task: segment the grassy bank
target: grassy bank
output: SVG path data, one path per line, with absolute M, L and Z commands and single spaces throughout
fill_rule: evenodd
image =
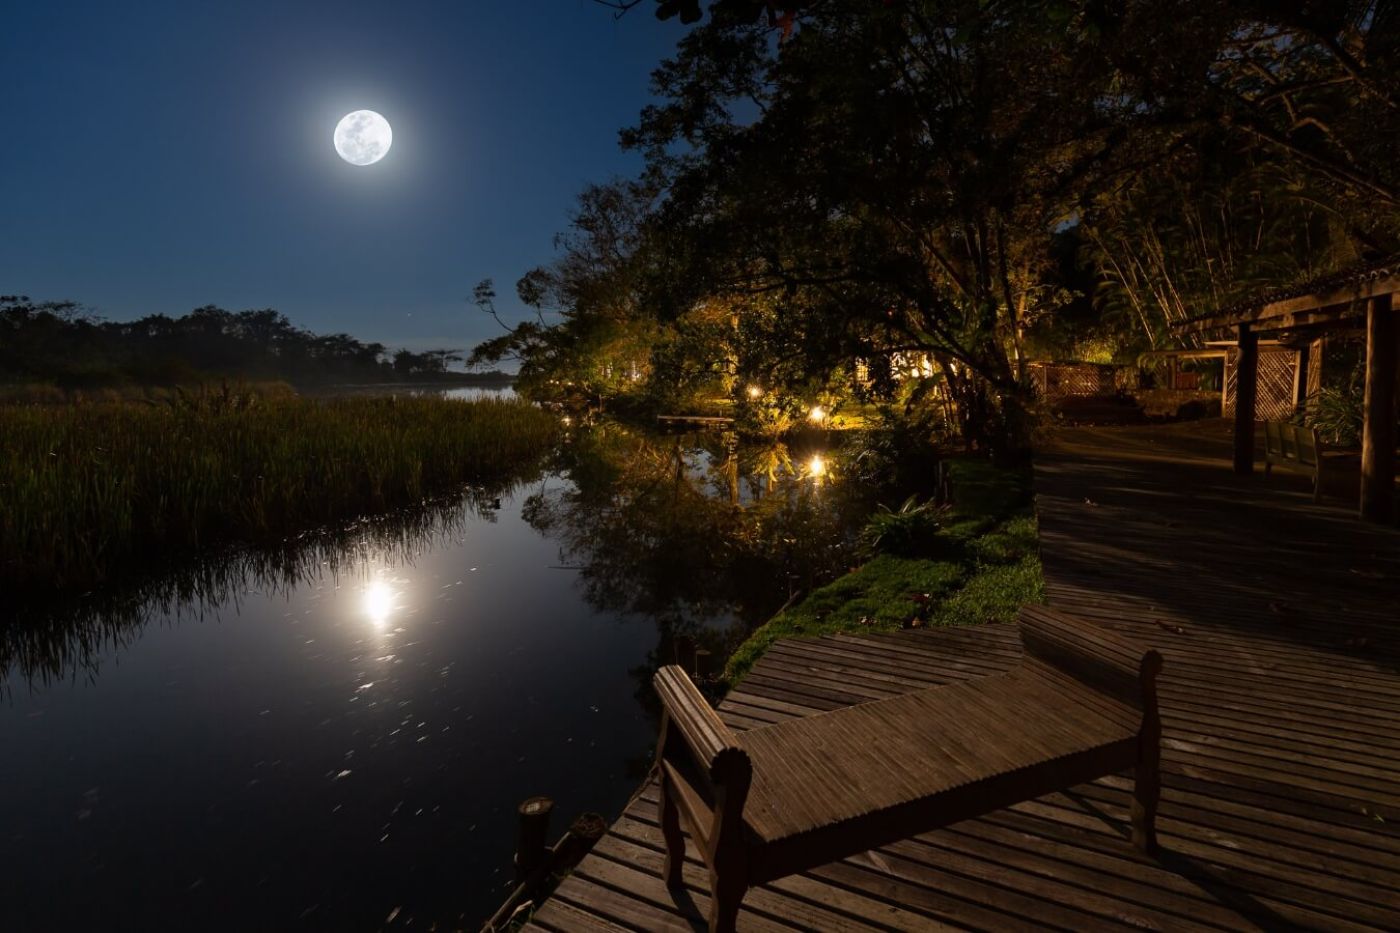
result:
M 436 398 L 354 398 L 314 400 L 291 397 L 262 398 L 209 395 L 172 404 L 89 404 L 54 407 L 0 405 L 0 590 L 9 600 L 91 588 L 172 556 L 219 544 L 278 540 L 314 527 L 408 504 L 467 483 L 488 485 L 509 481 L 548 450 L 557 433 L 557 419 L 524 403 L 493 401 L 467 403 Z
M 977 460 L 953 463 L 954 507 L 946 513 L 920 556 L 877 555 L 856 570 L 815 591 L 753 632 L 731 655 L 723 676 L 730 686 L 738 682 L 774 641 L 787 637 L 897 630 L 908 627 L 963 624 L 987 621 L 1010 621 L 1021 604 L 1043 599 L 1035 519 L 1032 513 L 1028 471 L 1004 471 Z

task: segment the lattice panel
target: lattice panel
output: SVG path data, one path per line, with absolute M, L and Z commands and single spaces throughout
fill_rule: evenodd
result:
M 1033 363 L 1031 367 L 1031 373 L 1036 392 L 1045 400 L 1051 402 L 1074 396 L 1114 396 L 1117 386 L 1117 367 L 1087 363 Z
M 1298 357 L 1297 351 L 1284 347 L 1259 347 L 1255 416 L 1257 420 L 1287 420 L 1294 412 L 1293 393 Z M 1238 379 L 1238 349 L 1230 348 L 1226 364 L 1223 412 L 1228 416 L 1234 413 Z

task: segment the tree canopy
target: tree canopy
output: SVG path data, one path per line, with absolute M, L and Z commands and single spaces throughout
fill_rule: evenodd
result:
M 1020 433 L 1028 392 L 1023 364 L 1059 319 L 1125 356 L 1163 341 L 1170 321 L 1399 248 L 1397 6 L 1384 0 L 1289 3 L 1249 0 L 820 0 L 798 4 L 719 0 L 711 5 L 659 2 L 655 13 L 693 23 L 652 77 L 656 100 L 620 138 L 646 158 L 642 178 L 586 191 L 560 261 L 521 280 L 522 299 L 560 311 L 477 351 L 482 360 L 515 351 L 546 383 L 587 381 L 596 395 L 648 395 L 654 400 L 702 390 L 740 398 L 747 384 L 805 394 L 863 372 L 865 387 L 890 388 L 879 377 L 921 359 L 919 377 L 951 400 L 964 436 L 989 443 Z M 631 384 L 604 385 L 591 370 L 624 358 Z
M 128 383 L 166 385 L 223 377 L 284 380 L 296 384 L 430 378 L 441 376 L 463 356 L 455 350 L 393 351 L 378 342 L 365 343 L 347 334 L 317 334 L 298 327 L 274 308 L 232 312 L 213 306 L 200 307 L 179 318 L 155 313 L 129 322 L 105 321 L 71 302 L 35 302 L 24 296 L 0 296 L 0 371 L 13 381 L 54 382 L 66 387 L 88 388 Z

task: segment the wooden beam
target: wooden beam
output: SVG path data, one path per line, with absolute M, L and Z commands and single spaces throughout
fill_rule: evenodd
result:
M 1260 310 L 1260 318 L 1268 318 L 1340 306 L 1359 304 L 1375 297 L 1388 296 L 1400 289 L 1400 276 L 1393 274 L 1334 288 L 1315 293 L 1281 300 L 1264 305 Z
M 1281 327 L 1295 327 L 1332 322 L 1359 314 L 1371 298 L 1391 295 L 1400 290 L 1400 274 L 1391 274 L 1376 278 L 1252 307 L 1248 307 L 1174 324 L 1171 329 L 1177 333 L 1198 333 L 1250 323 L 1268 326 L 1259 329 L 1273 329 Z
M 1373 298 L 1368 309 L 1367 331 L 1366 373 L 1363 420 L 1360 509 L 1361 518 L 1379 522 L 1390 522 L 1394 512 L 1396 395 L 1397 340 L 1400 335 L 1390 295 Z
M 1258 337 L 1247 322 L 1237 325 L 1238 347 L 1234 419 L 1234 471 L 1238 474 L 1250 474 L 1253 470 L 1255 447 L 1255 411 L 1257 395 L 1258 353 Z

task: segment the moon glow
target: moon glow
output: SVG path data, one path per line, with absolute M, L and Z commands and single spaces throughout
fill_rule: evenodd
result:
M 336 151 L 346 161 L 357 166 L 367 166 L 380 161 L 387 153 L 392 143 L 392 130 L 387 120 L 376 112 L 369 110 L 359 110 L 348 114 L 339 121 L 334 133 L 333 140 Z

